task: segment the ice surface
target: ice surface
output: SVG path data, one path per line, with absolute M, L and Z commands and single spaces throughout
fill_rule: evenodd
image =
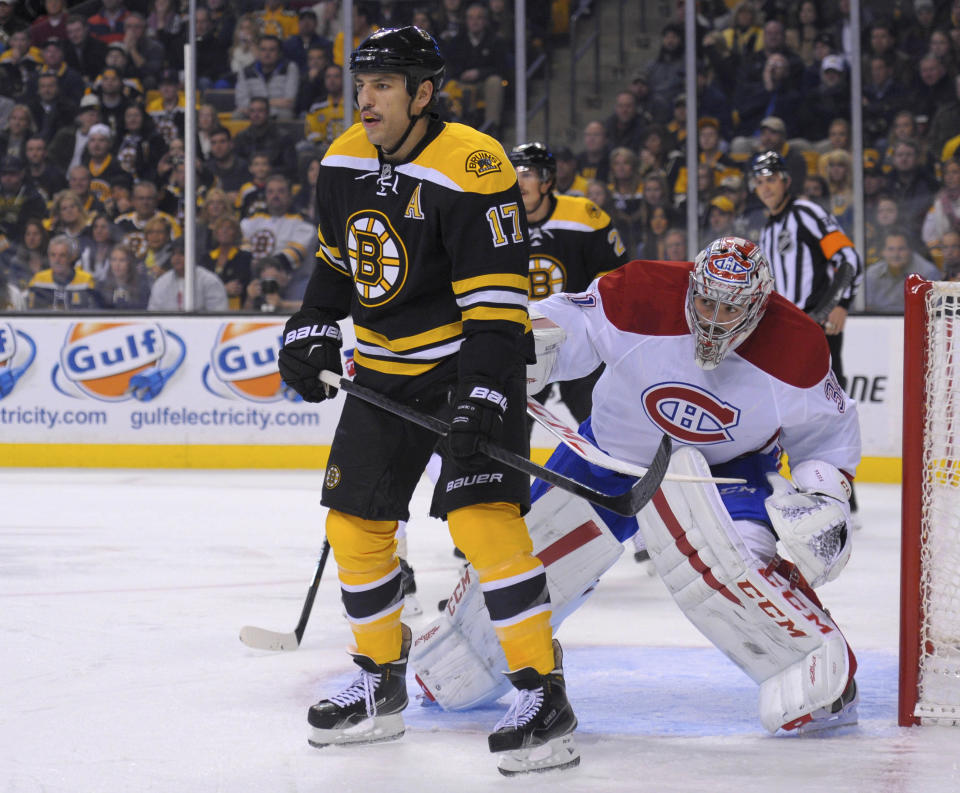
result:
M 580 720 L 581 768 L 511 781 L 499 776 L 485 736 L 504 710 L 499 706 L 454 715 L 413 703 L 406 713 L 407 735 L 399 742 L 369 747 L 313 749 L 307 745 L 306 707 L 350 679 L 352 667 L 344 651 L 351 639 L 340 610 L 334 563 L 329 564 L 301 649 L 291 653 L 251 651 L 236 639 L 245 623 L 287 632 L 296 622 L 324 535 L 319 472 L 20 471 L 0 470 L 0 653 L 0 793 L 275 793 L 288 792 L 441 793 L 497 790 L 552 791 L 894 791 L 901 793 L 960 790 L 957 729 L 896 727 L 899 488 L 881 485 L 857 486 L 863 521 L 849 566 L 840 578 L 819 592 L 857 652 L 860 662 L 861 724 L 844 735 L 817 739 L 771 738 L 758 723 L 756 686 L 687 625 L 658 579 L 647 576 L 633 560 L 631 546 L 594 596 L 561 630 L 570 695 Z M 428 489 L 421 485 L 407 535 L 426 621 L 454 584 L 457 565 L 444 524 L 427 518 Z

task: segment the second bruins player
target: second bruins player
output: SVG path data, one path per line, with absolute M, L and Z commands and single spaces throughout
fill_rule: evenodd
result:
M 516 169 L 529 229 L 530 245 L 529 257 L 530 301 L 537 301 L 561 292 L 574 293 L 585 291 L 594 279 L 626 263 L 629 259 L 626 248 L 609 215 L 588 198 L 555 194 L 557 170 L 556 159 L 547 146 L 539 142 L 530 142 L 516 146 L 510 153 L 510 159 Z M 590 415 L 592 389 L 602 371 L 601 367 L 587 377 L 560 383 L 560 396 L 579 425 Z M 552 384 L 533 397 L 543 404 L 551 393 Z
M 576 765 L 580 757 L 572 736 L 577 722 L 566 696 L 559 645 L 552 641 L 550 597 L 542 564 L 534 555 L 523 515 L 529 507 L 529 478 L 486 457 L 478 449 L 485 438 L 523 455 L 530 453 L 525 426 L 526 366 L 532 346 L 528 313 L 528 247 L 526 219 L 514 169 L 499 142 L 464 125 L 443 123 L 431 111 L 444 74 L 444 61 L 432 36 L 415 26 L 374 32 L 350 56 L 361 120 L 333 142 L 323 158 L 318 180 L 319 262 L 307 288 L 303 306 L 287 323 L 278 362 L 283 379 L 309 402 L 333 396 L 316 378 L 321 369 L 341 371 L 339 320 L 351 315 L 356 333 L 356 381 L 451 421 L 431 513 L 447 519 L 453 540 L 477 570 L 486 605 L 509 666 L 508 677 L 518 691 L 514 704 L 489 737 L 489 750 L 500 753 L 499 769 L 506 775 Z M 398 521 L 408 519 L 407 505 L 437 441 L 432 433 L 348 395 L 332 442 L 321 502 L 329 508 L 325 532 L 337 559 L 343 604 L 355 638 L 359 677 L 344 691 L 309 708 L 310 742 L 316 746 L 397 739 L 405 732 L 401 713 L 408 703 L 404 679 L 412 632 L 399 620 L 404 603 L 395 539 Z

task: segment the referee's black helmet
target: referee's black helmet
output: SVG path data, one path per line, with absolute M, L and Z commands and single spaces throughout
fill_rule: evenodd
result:
M 754 160 L 751 168 L 753 175 L 769 175 L 777 173 L 788 175 L 788 170 L 784 161 L 781 155 L 774 151 L 768 149 L 768 151 L 758 154 Z

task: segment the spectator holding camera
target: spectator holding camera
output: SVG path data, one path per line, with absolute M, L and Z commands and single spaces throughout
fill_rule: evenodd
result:
M 244 308 L 248 310 L 268 312 L 292 312 L 300 309 L 308 279 L 294 277 L 285 258 L 278 256 L 271 256 L 260 260 L 259 276 L 251 281 L 247 287 Z

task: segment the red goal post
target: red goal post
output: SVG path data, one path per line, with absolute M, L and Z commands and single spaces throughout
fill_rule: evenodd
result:
M 918 724 L 960 725 L 960 282 L 929 282 L 912 273 L 905 282 L 903 438 L 900 661 L 898 722 L 904 726 Z

